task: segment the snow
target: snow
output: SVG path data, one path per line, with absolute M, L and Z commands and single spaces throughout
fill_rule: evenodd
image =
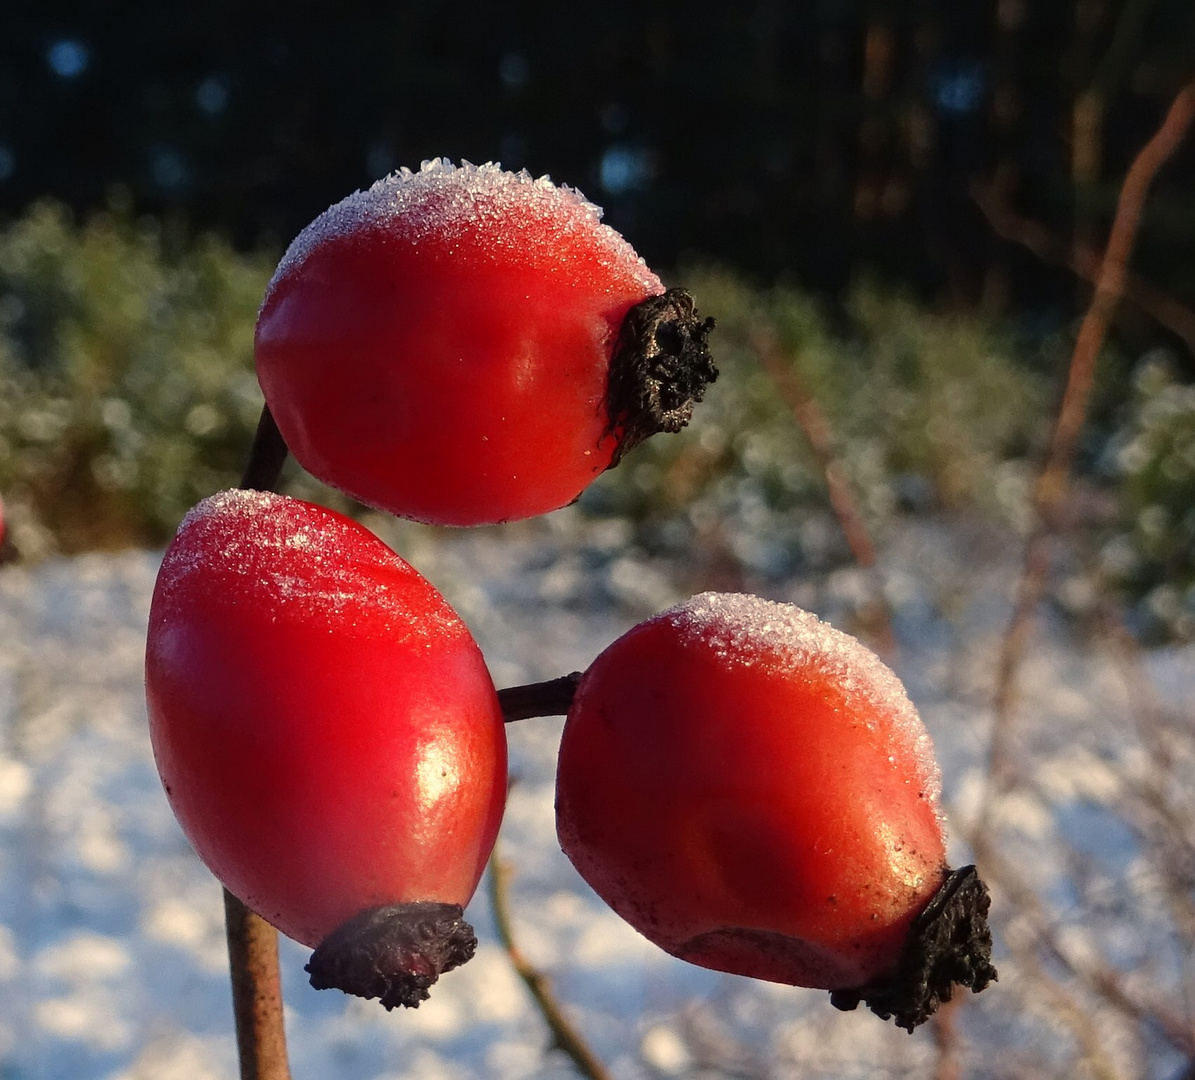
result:
M 1043 924 L 1076 970 L 1101 962 L 1126 975 L 1128 992 L 1182 1013 L 1189 944 L 1174 922 L 1167 876 L 1175 866 L 1143 839 L 1148 806 L 1190 807 L 1195 650 L 1177 648 L 1141 655 L 1137 675 L 1151 687 L 1147 701 L 1107 653 L 1046 616 L 1026 665 L 1014 736 L 1020 773 L 1008 792 L 992 792 L 985 765 L 996 648 L 1008 611 L 1018 544 L 994 544 L 943 522 L 913 523 L 886 542 L 882 563 L 901 648 L 895 664 L 934 739 L 943 769 L 955 866 L 969 860 L 965 838 L 987 827 L 1045 915 L 1019 903 L 1004 882 L 993 881 L 999 982 L 956 1014 L 961 1074 L 1079 1076 L 1093 1060 L 1105 1075 L 1167 1078 L 1184 1060 L 1151 1023 L 1133 1023 L 1079 977 L 1033 961 Z M 9 567 L 0 573 L 0 1075 L 7 1080 L 205 1080 L 236 1075 L 219 887 L 190 851 L 165 802 L 148 748 L 142 682 L 145 624 L 160 555 L 136 552 Z M 553 761 L 562 721 L 538 718 L 511 726 L 513 785 L 498 851 L 514 869 L 510 892 L 516 937 L 618 1080 L 703 1073 L 841 1078 L 932 1074 L 938 1061 L 934 1030 L 906 1035 L 866 1013 L 836 1013 L 821 992 L 768 985 L 693 968 L 664 955 L 624 925 L 584 886 L 556 845 L 552 805 Z M 694 591 L 683 570 L 629 547 L 627 531 L 564 511 L 538 523 L 456 535 L 391 524 L 397 549 L 444 591 L 481 642 L 500 686 L 578 670 L 635 622 Z M 281 955 L 294 1080 L 572 1077 L 496 941 L 484 883 L 468 912 L 482 942 L 475 960 L 443 978 L 421 1009 L 387 1014 L 375 1004 L 309 989 L 302 968 L 308 952 L 283 939 Z M 770 593 L 849 627 L 862 579 L 844 570 L 833 579 L 771 582 Z M 1074 1022 L 1075 1003 L 1090 1016 L 1090 1030 Z M 649 596 L 635 591 L 633 580 L 651 581 Z M 1191 813 L 1171 824 L 1191 832 Z

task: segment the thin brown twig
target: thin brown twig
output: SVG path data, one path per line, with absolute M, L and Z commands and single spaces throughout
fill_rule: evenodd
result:
M 963 996 L 957 996 L 942 1005 L 932 1019 L 934 1041 L 937 1052 L 937 1058 L 934 1071 L 934 1080 L 959 1080 L 962 1075 L 957 1027 L 957 1014 L 964 1000 Z
M 1095 283 L 1099 276 L 1101 257 L 1097 250 L 1085 244 L 1069 244 L 1041 224 L 1020 215 L 996 196 L 996 185 L 975 180 L 970 189 L 972 198 L 996 234 L 1023 247 L 1044 262 L 1065 267 L 1085 281 Z M 1162 326 L 1181 338 L 1189 350 L 1195 355 L 1195 311 L 1139 276 L 1128 272 L 1124 281 L 1124 297 Z
M 241 1080 L 291 1080 L 287 1055 L 276 930 L 225 889 L 225 919 Z M 241 481 L 241 487 L 259 490 L 274 490 L 288 451 L 268 408 L 264 406 Z
M 577 1029 L 568 1019 L 551 989 L 548 979 L 523 954 L 514 940 L 507 896 L 510 870 L 500 859 L 496 847 L 489 863 L 489 893 L 497 934 L 516 972 L 528 989 L 552 1034 L 555 1045 L 571 1059 L 580 1074 L 590 1080 L 611 1080 L 611 1076 L 589 1047 Z
M 749 335 L 749 341 L 767 373 L 784 399 L 806 439 L 825 480 L 831 505 L 855 562 L 869 574 L 872 597 L 869 614 L 871 626 L 879 651 L 889 658 L 896 652 L 896 641 L 892 626 L 890 607 L 883 593 L 876 568 L 877 554 L 848 476 L 837 455 L 830 423 L 814 396 L 787 357 L 781 344 L 770 330 L 755 329 Z
M 1067 381 L 1045 460 L 1034 489 L 1032 508 L 1035 524 L 1027 540 L 1012 613 L 1003 638 L 997 676 L 988 764 L 990 788 L 1006 788 L 1011 782 L 1011 727 L 1017 704 L 1019 668 L 1028 645 L 1034 613 L 1043 594 L 1051 560 L 1050 543 L 1056 531 L 1058 513 L 1065 494 L 1079 434 L 1085 420 L 1097 357 L 1104 343 L 1113 314 L 1124 293 L 1129 260 L 1148 190 L 1156 174 L 1177 149 L 1195 116 L 1195 80 L 1179 91 L 1160 128 L 1135 158 L 1123 183 L 1104 256 L 1096 279 L 1094 296 L 1080 327 L 1068 371 Z M 981 822 L 990 816 L 985 806 Z
M 1098 612 L 1103 635 L 1124 687 L 1124 693 L 1139 741 L 1148 756 L 1149 765 L 1137 779 L 1130 781 L 1121 812 L 1154 865 L 1160 889 L 1169 910 L 1170 919 L 1181 947 L 1189 953 L 1195 941 L 1195 899 L 1191 894 L 1191 869 L 1195 864 L 1195 842 L 1192 837 L 1189 815 L 1172 801 L 1171 792 L 1187 790 L 1182 768 L 1175 760 L 1174 747 L 1169 743 L 1163 705 L 1144 664 L 1141 647 L 1125 626 L 1123 615 L 1112 603 L 1105 603 Z M 1195 1020 L 1188 1005 L 1186 1020 L 1195 1047 Z
M 1160 127 L 1134 160 L 1122 185 L 1105 252 L 1094 277 L 1095 291 L 1078 333 L 1068 369 L 1067 379 L 1048 449 L 1035 485 L 1032 500 L 1033 525 L 1027 538 L 1011 616 L 1002 639 L 996 679 L 987 767 L 988 781 L 971 840 L 976 860 L 984 866 L 985 875 L 1004 862 L 994 845 L 993 801 L 1014 784 L 1011 756 L 1013 719 L 1017 708 L 1018 676 L 1033 628 L 1033 616 L 1044 593 L 1051 562 L 1051 542 L 1058 529 L 1059 515 L 1091 391 L 1097 358 L 1103 346 L 1113 316 L 1128 284 L 1128 264 L 1147 194 L 1154 177 L 1180 144 L 1195 115 L 1195 85 L 1192 81 L 1179 92 Z M 1143 1017 L 1137 1003 L 1125 995 L 1114 972 L 1080 972 L 1084 982 L 1121 1011 Z M 1049 953 L 1075 971 L 1068 958 L 1046 938 Z M 1180 1037 L 1169 1017 L 1159 1023 L 1169 1037 Z M 1020 890 L 1020 904 L 1025 904 L 1026 890 Z
M 1040 1009 L 1043 998 L 1048 999 L 1052 1010 L 1073 1033 L 1079 1051 L 1090 1075 L 1097 1080 L 1127 1080 L 1111 1061 L 1103 1041 L 1105 1025 L 1101 1024 L 1091 1015 L 1092 1011 L 1073 989 L 1048 970 L 1033 948 L 1033 942 L 1021 943 L 1011 939 L 1008 950 L 1015 957 L 1021 977 L 1032 986 L 1032 998 Z
M 283 1005 L 278 958 L 277 931 L 225 889 L 225 914 L 241 1080 L 290 1080 L 283 1020 Z

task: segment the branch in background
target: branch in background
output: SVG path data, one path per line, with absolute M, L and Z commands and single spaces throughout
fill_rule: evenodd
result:
M 290 1080 L 286 1043 L 276 930 L 225 889 L 225 919 L 241 1080 Z M 241 488 L 270 491 L 276 487 L 288 450 L 268 409 L 264 406 L 241 481 Z
M 1184 1016 L 1170 1008 L 1158 997 L 1148 1001 L 1143 993 L 1129 991 L 1125 976 L 1110 965 L 1103 956 L 1098 956 L 1089 938 L 1082 955 L 1077 955 L 1063 945 L 1051 923 L 1051 915 L 1031 887 L 1025 883 L 1012 863 L 993 850 L 985 866 L 985 876 L 1026 918 L 1035 945 L 1087 990 L 1136 1025 L 1146 1025 L 1154 1029 L 1177 1051 L 1189 1059 L 1195 1060 L 1195 1036 Z M 965 838 L 975 847 L 978 837 L 973 833 Z M 1022 962 L 1033 954 L 1027 952 Z
M 835 451 L 831 426 L 826 416 L 786 355 L 779 341 L 770 331 L 754 330 L 749 335 L 749 342 L 759 357 L 765 370 L 790 408 L 813 453 L 815 460 L 825 479 L 831 505 L 856 563 L 868 573 L 872 596 L 869 614 L 879 651 L 890 659 L 896 651 L 890 608 L 884 595 L 876 568 L 877 556 L 848 476 Z
M 942 1005 L 932 1019 L 932 1026 L 937 1058 L 934 1070 L 934 1080 L 961 1080 L 962 1074 L 957 1027 L 957 1014 L 964 1000 L 963 996 L 957 996 Z
M 1012 719 L 1017 706 L 1018 672 L 1029 641 L 1034 613 L 1042 597 L 1051 562 L 1050 543 L 1056 529 L 1057 514 L 1066 490 L 1079 433 L 1084 423 L 1097 357 L 1104 343 L 1113 314 L 1126 289 L 1127 267 L 1148 189 L 1157 173 L 1178 147 L 1195 117 L 1195 81 L 1186 85 L 1175 98 L 1161 126 L 1132 163 L 1121 190 L 1107 246 L 1095 283 L 1095 294 L 1080 327 L 1068 371 L 1066 386 L 1045 460 L 1034 489 L 1032 508 L 1035 523 L 1027 541 L 1012 615 L 1004 635 L 998 669 L 988 761 L 988 799 L 1012 785 L 1010 754 Z M 977 856 L 982 862 L 988 845 L 986 830 L 980 830 Z M 991 818 L 989 805 L 979 817 L 981 823 Z
M 997 879 L 1016 906 L 1040 925 L 1035 937 L 1040 947 L 1116 1010 L 1138 1021 L 1149 1018 L 1176 1047 L 1189 1056 L 1189 1033 L 1170 1015 L 1143 1005 L 1126 994 L 1121 978 L 1101 961 L 1091 970 L 1080 970 L 1061 948 L 1045 924 L 1037 897 L 1017 880 L 994 844 L 994 800 L 1016 783 L 1012 763 L 1012 727 L 1017 705 L 1019 671 L 1031 636 L 1034 614 L 1042 597 L 1051 563 L 1051 547 L 1080 432 L 1085 420 L 1097 360 L 1117 306 L 1127 290 L 1158 319 L 1175 330 L 1173 303 L 1128 276 L 1128 264 L 1148 190 L 1156 174 L 1175 151 L 1195 116 L 1195 85 L 1194 81 L 1180 90 L 1161 126 L 1133 161 L 1122 186 L 1105 253 L 1096 268 L 1095 256 L 1082 249 L 1068 253 L 1064 246 L 1055 258 L 1095 283 L 1094 295 L 1078 331 L 1065 387 L 1047 452 L 1032 495 L 1033 525 L 1026 542 L 1012 613 L 1002 640 L 993 703 L 993 715 L 987 765 L 988 781 L 970 841 L 977 861 L 983 864 L 985 875 L 997 871 Z M 972 195 L 997 232 L 1025 245 L 1041 257 L 1056 250 L 1048 232 L 1005 211 L 988 189 L 974 188 Z M 1097 1061 L 1103 1054 L 1086 1018 L 1063 1009 L 1081 1041 Z M 1190 344 L 1195 341 L 1195 322 L 1184 308 L 1178 318 L 1179 334 Z
M 1188 791 L 1186 772 L 1166 737 L 1164 707 L 1144 666 L 1140 645 L 1127 630 L 1122 614 L 1106 604 L 1099 613 L 1101 628 L 1122 682 L 1137 736 L 1148 757 L 1148 766 L 1135 781 L 1129 782 L 1119 810 L 1151 858 L 1181 947 L 1190 953 L 1195 944 L 1195 899 L 1191 892 L 1192 872 L 1195 867 L 1195 840 L 1188 806 L 1176 805 L 1171 793 Z
M 496 847 L 489 863 L 489 893 L 498 937 L 518 975 L 530 992 L 552 1034 L 555 1045 L 571 1059 L 581 1075 L 591 1080 L 611 1080 L 610 1075 L 566 1016 L 551 990 L 547 978 L 526 959 L 514 941 L 507 897 L 510 869 L 500 861 Z
M 1100 271 L 1100 253 L 1089 246 L 1069 244 L 1044 226 L 1020 215 L 1001 201 L 996 192 L 996 184 L 972 182 L 970 190 L 972 198 L 998 236 L 1022 246 L 1045 263 L 1066 267 L 1086 282 L 1095 283 Z M 1195 311 L 1140 277 L 1126 272 L 1124 283 L 1124 297 L 1165 328 L 1180 338 L 1195 356 Z

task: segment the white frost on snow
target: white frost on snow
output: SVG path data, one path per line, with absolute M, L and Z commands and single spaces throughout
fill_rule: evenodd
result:
M 160 790 L 147 740 L 141 672 L 145 625 L 158 556 L 133 552 L 13 567 L 0 574 L 0 1077 L 10 1080 L 203 1080 L 236 1074 L 219 887 L 189 851 Z M 552 807 L 553 762 L 561 721 L 546 718 L 511 726 L 513 788 L 500 842 L 501 857 L 515 867 L 510 896 L 516 933 L 527 956 L 547 973 L 566 1008 L 619 1079 L 711 1071 L 843 1078 L 927 1074 L 935 1062 L 932 1031 L 908 1036 L 864 1013 L 838 1014 L 820 992 L 760 984 L 683 965 L 648 944 L 597 902 L 556 847 Z M 1027 668 L 1018 739 L 1032 751 L 1030 774 L 1013 795 L 989 803 L 1006 822 L 1006 852 L 1040 894 L 1055 901 L 1061 942 L 1080 951 L 1094 944 L 1138 976 L 1172 989 L 1180 985 L 1181 963 L 1165 961 L 1165 907 L 1131 834 L 1108 811 L 1135 753 L 1125 737 L 1125 691 L 1100 660 L 1056 630 L 1039 639 Z M 577 670 L 646 614 L 625 583 L 635 562 L 653 582 L 652 599 L 676 604 L 684 592 L 668 567 L 625 549 L 621 537 L 566 527 L 557 524 L 445 536 L 434 543 L 410 529 L 400 550 L 453 601 L 485 650 L 500 686 Z M 572 1077 L 496 943 L 484 885 L 468 911 L 482 942 L 476 959 L 443 979 L 420 1010 L 388 1014 L 373 1004 L 309 989 L 302 968 L 308 952 L 284 940 L 280 951 L 295 1080 L 365 1080 Z M 969 828 L 968 812 L 982 804 L 994 645 L 1008 610 L 1008 562 L 979 575 L 957 539 L 939 528 L 909 531 L 889 551 L 907 601 L 895 606 L 903 651 L 896 665 L 934 738 L 945 776 L 947 809 Z M 1002 924 L 997 894 L 999 982 L 959 1014 L 964 1073 L 986 1076 L 1006 1051 L 1039 1067 L 1068 1044 L 1055 1016 L 1034 1014 L 1019 993 L 1029 980 L 1007 959 L 1008 940 L 1025 928 Z M 1084 872 L 1141 900 L 1129 915 L 1102 910 L 1078 917 L 1061 871 L 1072 848 L 1090 861 Z M 1146 660 L 1166 707 L 1189 711 L 1195 696 L 1195 665 L 1191 649 L 1157 653 Z M 802 580 L 776 595 L 845 621 L 842 589 Z M 1166 1076 L 1176 1058 L 1150 1042 L 1133 1075 Z M 1118 1038 L 1115 1017 L 1101 1029 Z M 955 841 L 956 864 L 969 854 Z

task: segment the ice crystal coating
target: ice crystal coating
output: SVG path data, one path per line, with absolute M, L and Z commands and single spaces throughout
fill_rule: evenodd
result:
M 412 612 L 403 584 L 421 579 L 415 570 L 364 529 L 342 515 L 296 499 L 267 492 L 231 489 L 206 498 L 187 512 L 163 561 L 157 586 L 161 603 L 168 605 L 194 587 L 221 590 L 229 600 L 273 604 L 277 617 L 320 626 L 344 626 L 361 618 L 357 632 L 432 637 L 468 632 L 445 601 Z M 423 586 L 418 595 L 425 597 L 431 586 Z
M 876 714 L 890 718 L 893 737 L 909 748 L 936 813 L 940 817 L 941 776 L 930 737 L 898 676 L 860 641 L 820 620 L 817 616 L 794 605 L 775 602 L 751 594 L 701 593 L 656 616 L 671 623 L 679 631 L 680 639 L 709 652 L 720 662 L 730 666 L 768 666 L 786 672 L 814 671 L 827 677 L 826 681 L 836 686 L 846 699 L 867 707 L 857 710 L 865 718 Z
M 464 160 L 459 167 L 442 157 L 424 161 L 419 170 L 401 169 L 338 202 L 316 218 L 292 242 L 275 271 L 262 305 L 267 303 L 276 283 L 297 270 L 315 249 L 326 243 L 384 229 L 390 238 L 413 245 L 431 245 L 453 259 L 499 259 L 506 252 L 517 252 L 520 261 L 569 272 L 567 250 L 577 237 L 587 237 L 601 249 L 601 263 L 622 268 L 650 295 L 663 292 L 663 284 L 618 232 L 601 223 L 602 208 L 588 201 L 578 189 L 555 185 L 546 175 L 534 178 L 525 169 L 515 174 L 490 161 L 478 166 Z

